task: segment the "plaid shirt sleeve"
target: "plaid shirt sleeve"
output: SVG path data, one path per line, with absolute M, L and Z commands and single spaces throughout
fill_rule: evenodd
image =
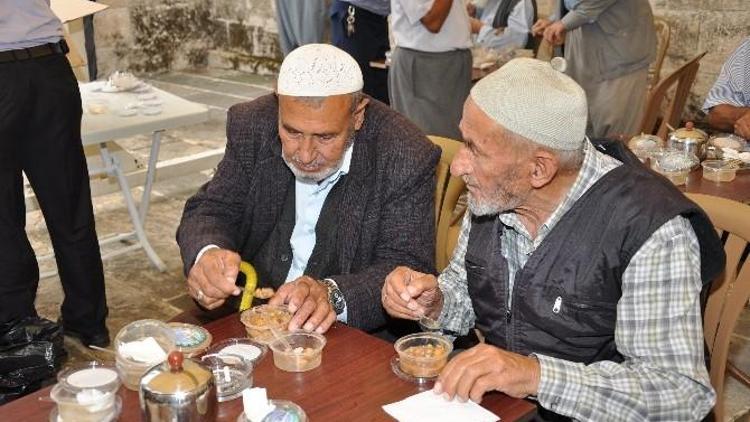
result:
M 587 365 L 536 354 L 541 366 L 541 380 L 537 397 L 543 407 L 578 420 L 699 420 L 710 411 L 715 399 L 704 361 L 704 347 L 699 295 L 701 289 L 699 244 L 689 222 L 681 217 L 676 217 L 659 228 L 633 257 L 622 278 L 622 297 L 618 303 L 615 339 L 618 351 L 625 357 L 624 362 L 602 361 Z
M 439 321 L 445 331 L 463 335 L 467 334 L 474 325 L 475 315 L 468 291 L 467 278 L 464 261 L 468 241 L 471 219 L 468 210 L 463 219 L 458 240 L 452 257 L 448 266 L 438 277 L 438 284 L 443 296 L 444 302 Z

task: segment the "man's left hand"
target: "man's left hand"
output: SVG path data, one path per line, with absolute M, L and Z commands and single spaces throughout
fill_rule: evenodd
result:
M 746 139 L 750 139 L 750 111 L 744 113 L 739 119 L 737 119 L 734 125 L 735 133 L 741 137 Z
M 482 397 L 485 392 L 495 390 L 503 392 L 512 397 L 521 398 L 537 394 L 540 378 L 540 364 L 536 358 L 509 352 L 487 344 L 480 344 L 459 354 L 448 363 L 439 376 L 433 389 L 434 393 L 447 395 L 449 400 L 456 396 L 462 401 L 469 399 L 477 403 L 481 402 Z
M 291 332 L 301 328 L 307 331 L 315 331 L 322 334 L 327 331 L 336 320 L 336 314 L 328 299 L 328 290 L 326 286 L 307 276 L 303 276 L 280 287 L 274 296 L 270 299 L 269 304 L 276 305 L 287 304 L 293 315 L 288 328 Z
M 564 24 L 559 20 L 548 25 L 544 30 L 543 36 L 546 41 L 553 45 L 559 45 L 563 43 L 565 39 L 565 35 L 566 31 Z

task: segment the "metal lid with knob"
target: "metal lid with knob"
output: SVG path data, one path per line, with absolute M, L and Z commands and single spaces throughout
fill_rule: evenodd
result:
M 685 127 L 677 129 L 669 134 L 670 139 L 678 140 L 683 142 L 692 143 L 702 143 L 707 141 L 708 137 L 706 133 L 702 130 L 694 127 L 694 124 L 691 120 L 685 123 Z
M 152 368 L 141 378 L 139 393 L 143 421 L 209 421 L 214 419 L 216 410 L 216 390 L 212 372 L 203 365 L 190 359 L 185 359 L 183 353 L 179 351 L 172 351 L 168 356 L 167 361 Z

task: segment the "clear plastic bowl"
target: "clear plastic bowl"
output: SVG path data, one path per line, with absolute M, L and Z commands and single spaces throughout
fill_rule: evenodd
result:
M 217 398 L 218 402 L 223 402 L 233 400 L 242 396 L 242 391 L 252 386 L 253 379 L 252 376 L 253 364 L 239 356 L 228 354 L 208 354 L 201 357 L 201 362 L 212 372 L 217 391 Z
M 116 420 L 120 410 L 119 399 L 115 391 L 104 392 L 94 389 L 90 389 L 77 392 L 71 392 L 65 388 L 59 383 L 54 386 L 50 392 L 50 397 L 57 405 L 56 411 L 57 417 L 57 421 L 72 422 L 94 422 L 111 421 Z
M 284 371 L 291 372 L 302 372 L 311 370 L 320 366 L 322 359 L 322 351 L 326 343 L 325 337 L 319 334 L 312 332 L 304 332 L 300 331 L 285 335 L 271 342 L 269 346 L 273 353 L 273 359 L 276 367 Z
M 287 306 L 283 305 L 266 305 L 254 306 L 241 314 L 240 318 L 246 329 L 248 336 L 258 342 L 264 344 L 268 344 L 276 338 L 275 334 L 286 334 L 292 315 Z
M 167 354 L 176 348 L 174 334 L 171 328 L 165 323 L 158 320 L 146 319 L 133 322 L 127 325 L 120 330 L 114 340 L 114 346 L 116 354 L 115 362 L 123 383 L 125 387 L 133 391 L 138 391 L 141 377 L 152 367 L 164 361 L 162 360 L 145 362 L 137 361 L 123 355 L 120 351 L 120 347 L 125 343 L 142 340 L 151 336 L 158 343 L 165 353 L 165 359 Z
M 702 163 L 703 171 L 703 178 L 709 180 L 716 182 L 729 182 L 735 179 L 736 175 L 737 167 L 721 160 L 707 160 Z
M 653 169 L 663 175 L 674 184 L 679 186 L 686 184 L 688 176 L 691 170 L 697 166 L 700 162 L 694 154 L 678 150 L 665 150 L 653 155 L 652 165 Z
M 188 358 L 198 356 L 206 351 L 212 342 L 212 335 L 204 328 L 196 325 L 176 322 L 167 323 L 174 333 L 176 349 L 180 351 Z
M 405 336 L 396 341 L 394 347 L 399 356 L 399 367 L 401 371 L 409 375 L 420 378 L 429 378 L 437 376 L 447 363 L 449 356 L 453 349 L 453 344 L 445 337 L 439 334 L 433 333 L 417 333 Z

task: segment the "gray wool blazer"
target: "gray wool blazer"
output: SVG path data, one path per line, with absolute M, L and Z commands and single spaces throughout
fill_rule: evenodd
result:
M 397 266 L 404 265 L 423 272 L 434 273 L 434 210 L 435 170 L 441 151 L 414 125 L 401 115 L 372 98 L 366 110 L 363 126 L 356 134 L 349 174 L 338 181 L 326 200 L 316 227 L 316 240 L 327 238 L 326 244 L 317 244 L 312 255 L 328 256 L 328 267 L 313 270 L 309 261 L 305 273 L 318 278 L 331 278 L 338 284 L 346 300 L 349 325 L 369 331 L 382 329 L 389 322 L 381 303 L 381 289 L 386 275 Z M 234 105 L 228 112 L 226 152 L 213 178 L 187 201 L 176 236 L 187 275 L 200 249 L 209 244 L 236 251 L 255 266 L 262 278 L 275 274 L 275 280 L 260 280 L 261 285 L 280 286 L 289 267 L 289 229 L 278 241 L 284 205 L 294 193 L 294 176 L 282 159 L 278 128 L 278 104 L 275 95 L 268 95 L 249 102 Z

